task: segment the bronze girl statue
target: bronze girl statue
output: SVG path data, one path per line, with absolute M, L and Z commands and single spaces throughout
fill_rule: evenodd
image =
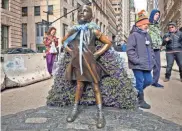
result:
M 98 109 L 97 128 L 101 128 L 105 126 L 105 121 L 102 109 L 102 100 L 101 93 L 99 87 L 99 80 L 100 82 L 102 72 L 104 72 L 103 68 L 100 63 L 99 65 L 96 60 L 96 59 L 111 47 L 111 43 L 104 34 L 103 34 L 97 29 L 97 25 L 96 24 L 91 22 L 92 20 L 92 10 L 89 6 L 85 5 L 80 7 L 78 11 L 78 15 L 77 16 L 79 25 L 73 27 L 63 39 L 62 42 L 63 43 L 66 50 L 72 57 L 71 61 L 67 67 L 66 71 L 65 78 L 70 81 L 75 80 L 77 81 L 77 85 L 75 95 L 75 100 L 73 108 L 67 118 L 67 122 L 72 122 L 76 119 L 78 112 L 78 106 L 82 93 L 84 87 L 86 83 L 92 83 L 93 88 L 94 90 L 96 102 Z M 98 50 L 96 50 L 96 40 L 98 40 L 105 44 L 103 47 Z
M 126 109 L 132 109 L 137 107 L 137 93 L 134 87 L 134 82 L 133 75 L 127 74 L 128 70 L 125 66 L 125 62 L 121 56 L 115 51 L 110 47 L 111 43 L 106 37 L 106 36 L 99 31 L 99 26 L 92 22 L 92 9 L 88 6 L 85 5 L 78 9 L 78 24 L 71 27 L 67 35 L 63 38 L 62 42 L 65 48 L 66 53 L 59 54 L 59 58 L 57 62 L 55 62 L 56 68 L 54 68 L 54 83 L 51 89 L 47 98 L 47 106 L 58 106 L 62 107 L 70 105 L 74 105 L 72 109 L 67 118 L 67 122 L 73 122 L 76 118 L 78 114 L 78 105 L 85 105 L 89 106 L 93 105 L 97 105 L 98 109 L 97 118 L 97 127 L 100 128 L 104 127 L 105 123 L 104 114 L 103 116 L 102 106 L 108 107 L 112 107 Z M 92 115 L 90 119 L 95 119 Z

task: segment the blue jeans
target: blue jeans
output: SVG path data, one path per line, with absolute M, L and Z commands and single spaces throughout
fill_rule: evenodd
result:
M 147 86 L 151 85 L 153 81 L 151 73 L 151 71 L 147 71 L 143 70 L 133 69 L 133 72 L 136 79 L 136 89 L 137 89 L 139 94 L 142 93 L 143 93 L 143 91 Z

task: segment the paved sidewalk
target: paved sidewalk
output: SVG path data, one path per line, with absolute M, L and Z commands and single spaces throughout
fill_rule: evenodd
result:
M 67 123 L 66 120 L 65 120 L 70 109 L 70 107 L 59 108 L 47 107 L 41 107 L 37 109 L 34 109 L 25 111 L 12 115 L 3 116 L 1 119 L 2 121 L 2 131 L 182 131 L 182 126 L 176 124 L 169 121 L 165 120 L 160 117 L 157 116 L 150 113 L 144 112 L 140 110 L 133 111 L 127 110 L 120 110 L 113 108 L 104 108 L 105 116 L 107 124 L 105 128 L 101 129 L 97 129 L 95 125 L 96 113 L 96 109 L 95 105 L 90 107 L 81 107 L 81 111 L 78 117 L 75 122 L 71 123 Z

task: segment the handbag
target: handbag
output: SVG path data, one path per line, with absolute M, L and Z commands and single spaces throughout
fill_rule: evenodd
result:
M 52 42 L 50 46 L 51 46 L 50 51 L 50 53 L 55 54 L 57 54 L 57 50 L 55 44 L 55 42 Z

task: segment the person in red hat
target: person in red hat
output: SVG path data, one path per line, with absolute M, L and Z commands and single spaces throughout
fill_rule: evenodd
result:
M 130 35 L 128 39 L 127 47 L 127 51 L 128 61 L 129 68 L 133 70 L 134 75 L 136 79 L 136 88 L 138 92 L 138 97 L 139 107 L 146 109 L 150 109 L 152 107 L 144 101 L 144 89 L 150 85 L 151 85 L 153 80 L 152 79 L 151 71 L 153 68 L 155 62 L 153 49 L 151 48 L 151 44 L 152 42 L 150 36 L 147 31 L 150 23 L 145 11 L 143 10 L 138 13 L 138 19 L 136 23 L 133 27 Z

